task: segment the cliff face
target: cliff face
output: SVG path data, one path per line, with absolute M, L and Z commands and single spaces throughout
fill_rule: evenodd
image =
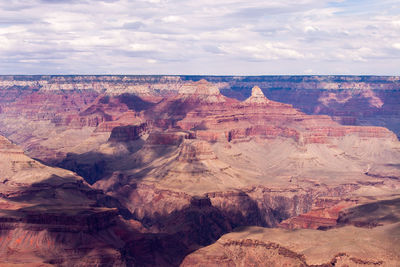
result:
M 109 141 L 117 141 L 122 142 L 133 141 L 138 139 L 142 136 L 148 131 L 149 131 L 149 127 L 148 123 L 143 123 L 143 124 L 131 126 L 130 125 L 124 126 L 115 126 L 112 130 Z

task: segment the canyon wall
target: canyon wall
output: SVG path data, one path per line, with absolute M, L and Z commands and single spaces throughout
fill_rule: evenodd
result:
M 23 251 L 27 261 L 54 264 L 74 264 L 80 256 L 87 260 L 87 265 L 103 265 L 113 261 L 117 266 L 126 264 L 178 266 L 186 255 L 201 247 L 210 245 L 223 235 L 243 226 L 256 226 L 291 229 L 307 228 L 325 230 L 348 224 L 369 224 L 354 218 L 351 209 L 371 198 L 397 195 L 400 188 L 400 146 L 396 136 L 399 117 L 399 79 L 394 77 L 304 76 L 218 77 L 173 76 L 0 76 L 0 133 L 12 141 L 0 137 L 0 204 L 6 211 L 0 217 L 5 229 L 0 244 L 5 250 Z M 232 255 L 231 263 L 237 260 L 237 253 L 248 253 L 251 259 L 253 248 L 258 251 L 268 250 L 268 258 L 290 264 L 310 264 L 299 251 L 290 249 L 274 241 L 232 240 L 221 245 Z M 336 254 L 319 262 L 323 264 L 341 260 Z M 51 257 L 46 257 L 55 241 L 61 239 Z M 90 251 L 76 254 L 80 245 L 88 247 Z M 194 264 L 199 260 L 189 257 L 183 264 Z M 39 254 L 30 247 L 31 241 L 38 246 Z M 7 261 L 18 263 L 18 254 Z M 353 256 L 344 256 L 343 262 L 348 263 Z M 61 256 L 63 249 L 72 253 Z
M 189 81 L 196 81 L 204 79 L 217 85 L 224 95 L 242 100 L 246 99 L 251 93 L 251 88 L 258 85 L 269 99 L 276 101 L 290 104 L 308 114 L 325 114 L 331 116 L 340 123 L 348 125 L 373 125 L 386 127 L 400 135 L 399 121 L 400 109 L 400 84 L 399 77 L 383 76 L 248 76 L 115 76 L 0 76 L 0 88 L 8 90 L 0 90 L 1 97 L 0 101 L 6 103 L 39 90 L 41 92 L 63 92 L 67 94 L 70 90 L 87 91 L 97 94 L 105 93 L 118 95 L 125 93 L 139 95 L 147 100 L 156 101 L 162 97 L 174 95 L 185 91 L 190 92 L 190 88 L 183 85 Z M 36 116 L 49 116 L 49 114 L 40 114 Z

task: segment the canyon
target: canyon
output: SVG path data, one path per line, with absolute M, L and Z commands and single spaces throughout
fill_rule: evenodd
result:
M 0 264 L 46 264 L 60 266 L 260 266 L 368 266 L 372 265 L 395 266 L 398 262 L 400 175 L 400 78 L 372 76 L 256 76 L 249 77 L 212 76 L 0 76 L 0 83 Z

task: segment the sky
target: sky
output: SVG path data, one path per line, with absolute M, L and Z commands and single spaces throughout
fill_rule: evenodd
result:
M 242 1 L 232 0 L 30 0 L 0 0 L 0 74 L 150 74 L 223 75 L 274 75 L 278 74 L 301 75 L 347 74 L 352 75 L 400 75 L 400 0 L 264 0 L 260 1 L 252 0 Z

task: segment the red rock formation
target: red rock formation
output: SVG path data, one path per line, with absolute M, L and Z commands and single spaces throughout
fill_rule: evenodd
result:
M 357 204 L 357 201 L 341 201 L 340 199 L 333 201 L 328 201 L 330 202 L 323 201 L 324 205 L 317 205 L 321 203 L 321 199 L 317 199 L 314 208 L 310 211 L 306 213 L 302 214 L 283 221 L 279 225 L 279 227 L 290 229 L 297 229 L 301 228 L 306 229 L 323 229 L 336 226 L 339 215 L 342 210 Z
M 178 95 L 173 99 L 184 99 L 179 103 L 183 106 L 175 113 L 164 103 L 157 107 L 161 110 L 168 108 L 165 112 L 171 112 L 171 119 L 178 119 L 176 125 L 186 130 L 195 130 L 197 138 L 203 138 L 209 141 L 216 141 L 220 139 L 225 139 L 229 141 L 237 139 L 246 139 L 253 136 L 263 136 L 267 138 L 275 138 L 279 136 L 283 137 L 292 138 L 303 143 L 329 143 L 331 138 L 340 138 L 344 136 L 354 134 L 362 138 L 383 138 L 394 139 L 395 137 L 393 133 L 384 128 L 378 127 L 363 127 L 349 126 L 345 127 L 335 122 L 329 116 L 308 116 L 296 110 L 290 105 L 280 103 L 269 100 L 265 97 L 259 87 L 254 87 L 251 95 L 246 101 L 239 103 L 228 101 L 213 89 L 208 91 L 206 89 L 206 83 L 201 82 L 197 91 L 190 97 Z M 182 110 L 185 110 L 186 114 L 183 118 L 179 115 Z M 209 97 L 213 96 L 212 101 L 208 101 Z
M 97 134 L 110 133 L 116 127 L 141 124 L 154 120 L 154 125 L 162 129 L 178 127 L 185 130 L 195 130 L 197 138 L 214 142 L 218 140 L 245 140 L 255 136 L 268 138 L 285 137 L 304 143 L 329 143 L 332 139 L 354 134 L 363 138 L 393 138 L 391 133 L 381 128 L 364 128 L 352 127 L 344 128 L 325 116 L 308 116 L 294 109 L 291 105 L 279 103 L 266 98 L 259 87 L 254 87 L 252 96 L 242 103 L 220 94 L 219 87 L 227 85 L 219 83 L 212 83 L 201 80 L 197 82 L 186 82 L 177 77 L 97 77 L 93 76 L 57 77 L 17 77 L 2 77 L 1 82 L 7 89 L 1 90 L 0 108 L 4 123 L 0 119 L 0 126 L 7 135 L 13 134 L 13 140 L 23 145 L 32 155 L 48 162 L 58 162 L 60 156 L 65 155 L 77 146 L 74 145 L 61 151 L 45 144 L 48 135 L 34 129 L 42 127 L 43 122 L 52 122 L 50 132 L 60 132 L 67 129 L 97 128 L 89 130 Z M 30 120 L 29 127 L 16 126 L 20 128 L 17 134 L 10 119 L 14 117 L 21 121 L 22 125 Z M 326 103 L 345 101 L 348 96 L 329 96 Z M 366 90 L 363 97 L 377 103 L 379 96 Z M 312 82 L 315 78 L 320 84 L 323 78 L 313 77 L 305 82 Z M 158 90 L 158 86 L 170 88 L 170 92 Z M 282 82 L 294 83 L 289 78 L 282 77 Z M 162 95 L 168 97 L 155 105 Z M 19 86 L 26 86 L 25 89 L 15 89 Z M 260 85 L 267 86 L 261 79 Z M 59 156 L 51 158 L 51 153 Z M 235 83 L 241 83 L 238 79 Z
M 17 146 L 4 137 L 2 136 L 0 136 L 0 153 L 15 154 L 23 154 L 23 150 L 21 149 Z
M 327 143 L 332 138 L 338 138 L 343 137 L 347 135 L 355 135 L 361 138 L 381 138 L 391 140 L 395 140 L 397 139 L 394 133 L 385 128 L 381 127 L 371 127 L 347 126 L 338 126 L 334 127 L 311 127 L 307 128 L 307 132 L 303 136 L 305 143 Z
M 133 141 L 138 139 L 146 133 L 148 132 L 150 127 L 148 123 L 144 123 L 139 125 L 123 126 L 118 126 L 113 128 L 111 134 L 109 141 L 124 142 Z
M 294 104 L 298 108 L 307 113 L 324 114 L 339 116 L 338 121 L 344 121 L 348 116 L 356 118 L 358 124 L 375 125 L 380 121 L 398 135 L 398 123 L 396 119 L 399 111 L 399 84 L 398 77 L 385 77 L 373 76 L 369 77 L 345 76 L 295 76 L 233 77 L 203 77 L 224 90 L 224 94 L 237 95 L 242 100 L 251 87 L 257 85 L 267 92 L 270 98 L 276 101 Z M 11 102 L 22 95 L 26 95 L 27 91 L 40 90 L 40 92 L 55 92 L 60 91 L 69 92 L 74 90 L 82 92 L 94 91 L 98 94 L 106 92 L 115 95 L 127 93 L 138 95 L 149 100 L 174 95 L 191 88 L 185 84 L 187 77 L 153 76 L 26 76 L 2 76 L 0 80 L 0 87 L 7 89 L 0 92 L 3 103 Z M 346 124 L 353 123 L 347 120 Z
M 241 102 L 222 95 L 219 90 L 221 84 L 212 83 L 202 80 L 195 82 L 158 78 L 154 78 L 158 85 L 150 84 L 148 80 L 111 77 L 46 78 L 39 82 L 43 88 L 36 92 L 23 92 L 20 99 L 12 89 L 6 97 L 10 102 L 0 100 L 0 129 L 47 162 L 57 157 L 67 157 L 62 166 L 80 173 L 97 188 L 113 196 L 109 198 L 87 185 L 75 181 L 70 183 L 45 183 L 20 189 L 19 181 L 0 183 L 0 191 L 6 197 L 38 199 L 38 203 L 60 207 L 55 214 L 40 209 L 29 218 L 37 221 L 40 226 L 47 223 L 62 231 L 70 231 L 69 227 L 84 232 L 89 242 L 93 236 L 114 242 L 93 242 L 96 260 L 89 262 L 94 265 L 105 247 L 110 253 L 108 259 L 125 260 L 130 263 L 138 259 L 150 265 L 177 265 L 184 255 L 199 246 L 208 245 L 224 233 L 242 225 L 276 226 L 280 223 L 288 228 L 306 227 L 313 228 L 333 226 L 341 210 L 346 207 L 342 202 L 318 205 L 323 196 L 336 196 L 340 202 L 354 190 L 372 190 L 361 166 L 371 163 L 379 165 L 373 170 L 397 166 L 398 153 L 394 133 L 379 127 L 342 126 L 326 115 L 307 115 L 288 104 L 280 103 L 266 98 L 259 87 L 254 87 L 250 98 Z M 29 169 L 33 166 L 46 168 L 33 160 L 21 160 L 16 158 L 0 171 L 9 170 L 27 171 L 19 179 L 32 179 Z M 383 147 L 369 158 L 349 144 L 352 139 Z M 131 214 L 144 225 L 132 221 L 134 228 L 147 233 L 133 233 L 131 227 L 125 227 L 115 211 L 105 207 L 119 207 L 119 214 Z M 396 181 L 386 182 L 387 178 L 376 176 L 380 186 L 372 189 L 382 192 L 391 192 L 399 188 Z M 67 201 L 76 201 L 83 214 L 63 215 Z M 0 141 L 0 151 L 5 146 L 7 155 L 14 154 L 9 143 Z M 373 105 L 380 105 L 375 95 L 367 94 L 362 96 L 371 100 Z M 1 204 L 11 211 L 17 210 L 11 200 Z M 342 101 L 342 97 L 329 96 L 327 102 Z M 85 227 L 77 229 L 77 219 L 87 222 Z M 76 236 L 67 234 L 55 237 L 75 240 Z M 20 86 L 35 86 L 31 81 L 18 82 Z M 29 224 L 26 214 L 18 219 L 23 224 Z M 16 148 L 14 156 L 23 157 L 22 152 Z M 74 244 L 69 243 L 66 249 L 77 249 Z M 175 87 L 169 92 L 165 91 L 172 83 Z M 136 92 L 142 99 L 127 93 Z M 19 108 L 23 111 L 21 116 L 16 116 Z M 59 88 L 71 90 L 60 93 Z M 103 206 L 92 211 L 93 206 Z M 274 153 L 283 155 L 274 158 Z M 56 180 L 64 175 L 57 174 Z M 52 239 L 46 235 L 43 240 Z M 42 254 L 50 253 L 43 249 Z
M 179 154 L 177 158 L 178 161 L 184 161 L 189 163 L 194 161 L 207 160 L 213 160 L 217 158 L 215 154 L 212 150 L 208 142 L 196 141 L 194 142 L 186 142 L 182 144 L 182 147 Z
M 271 101 L 265 97 L 262 91 L 258 86 L 254 86 L 252 89 L 251 96 L 247 99 L 245 100 L 245 104 L 259 104 L 264 105 L 262 104 L 267 104 Z
M 159 131 L 155 131 L 151 132 L 147 140 L 147 144 L 150 145 L 174 145 L 172 146 L 178 145 L 182 143 L 184 139 L 189 139 L 193 138 L 192 133 L 188 132 L 176 131 L 167 131 L 163 132 Z
M 60 114 L 71 115 L 75 114 L 84 108 L 87 104 L 93 101 L 97 97 L 97 93 L 92 91 L 78 92 L 51 92 L 33 91 L 29 94 L 26 94 L 7 103 L 3 104 L 2 112 L 7 114 L 7 116 L 24 116 L 32 120 L 51 120 L 55 119 L 57 121 L 57 115 Z

